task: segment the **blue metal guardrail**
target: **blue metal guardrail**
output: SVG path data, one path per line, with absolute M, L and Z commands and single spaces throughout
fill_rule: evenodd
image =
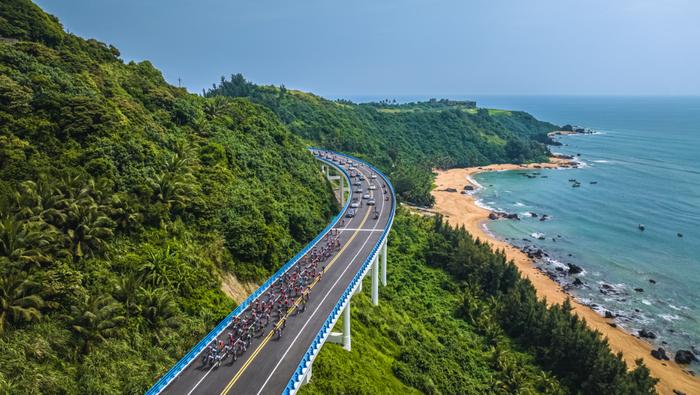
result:
M 148 395 L 154 395 L 158 394 L 168 386 L 196 357 L 207 345 L 221 334 L 229 325 L 235 317 L 241 313 L 256 299 L 262 294 L 280 277 L 321 240 L 338 222 L 342 217 L 350 205 L 351 199 L 347 199 L 347 201 L 342 209 L 325 229 L 321 232 L 298 253 L 292 258 L 244 301 L 239 305 L 199 342 L 163 376 L 145 393 Z M 338 166 L 331 161 L 318 157 L 316 159 L 326 163 L 341 171 L 344 175 L 349 185 L 352 185 L 349 175 L 346 170 Z
M 339 300 L 303 357 L 284 390 L 283 394 L 288 395 L 292 395 L 296 393 L 301 386 L 301 382 L 331 331 L 338 319 L 342 311 L 349 301 L 359 283 L 367 273 L 380 247 L 385 241 L 393 223 L 396 205 L 395 192 L 391 184 L 386 176 L 373 166 L 366 162 L 353 157 L 349 155 L 338 154 L 359 162 L 362 162 L 382 177 L 388 185 L 392 195 L 392 206 L 389 219 L 387 226 L 370 254 L 360 269 L 342 295 Z

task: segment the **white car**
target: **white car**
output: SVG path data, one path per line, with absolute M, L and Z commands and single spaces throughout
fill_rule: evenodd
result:
M 361 193 L 364 191 L 360 188 L 358 188 L 353 192 L 357 193 Z
M 376 174 L 372 174 L 371 177 L 372 179 L 376 179 L 377 177 L 377 175 Z
M 352 202 L 350 205 L 351 208 L 359 208 L 359 202 Z
M 370 206 L 374 206 L 376 203 L 374 199 L 370 199 L 369 201 L 368 199 L 367 205 Z
M 369 194 L 365 194 L 364 196 L 363 194 L 363 199 L 370 199 L 370 195 Z
M 369 187 L 369 190 L 375 190 L 376 188 L 377 187 L 373 184 L 372 183 Z

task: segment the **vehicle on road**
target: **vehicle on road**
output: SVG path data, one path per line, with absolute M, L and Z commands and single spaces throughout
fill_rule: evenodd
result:
M 373 184 L 372 183 L 369 187 L 370 190 L 375 190 L 376 188 L 377 187 Z
M 367 204 L 368 206 L 372 206 L 376 204 L 376 201 L 373 199 L 369 199 L 371 200 L 368 200 Z
M 347 218 L 351 218 L 355 217 L 356 213 L 356 210 L 354 208 L 350 208 L 346 214 L 345 217 Z
M 355 188 L 355 193 L 363 193 L 363 192 L 362 188 L 357 188 L 356 190 Z

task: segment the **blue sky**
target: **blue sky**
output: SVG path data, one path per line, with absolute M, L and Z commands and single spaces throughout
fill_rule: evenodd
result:
M 241 72 L 253 82 L 280 84 L 329 96 L 384 95 L 556 94 L 700 94 L 700 0 L 530 0 L 296 0 L 196 0 L 38 0 L 39 6 L 60 18 L 66 29 L 81 36 L 94 38 L 118 46 L 125 60 L 151 60 L 175 85 L 180 77 L 184 86 L 197 93 L 225 75 Z

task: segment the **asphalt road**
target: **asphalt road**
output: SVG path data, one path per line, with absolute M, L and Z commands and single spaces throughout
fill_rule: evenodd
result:
M 169 394 L 280 394 L 288 383 L 303 356 L 344 292 L 367 258 L 387 225 L 392 207 L 391 196 L 386 180 L 378 175 L 376 179 L 370 178 L 374 173 L 370 168 L 362 165 L 355 167 L 355 171 L 364 175 L 365 181 L 359 181 L 357 177 L 352 178 L 351 183 L 360 182 L 363 193 L 356 193 L 357 186 L 352 186 L 352 196 L 363 202 L 353 218 L 344 218 L 335 228 L 339 231 L 340 248 L 320 266 L 325 265 L 325 273 L 310 285 L 309 299 L 303 311 L 298 307 L 292 307 L 287 315 L 282 336 L 278 338 L 274 332 L 274 324 L 280 325 L 280 320 L 276 317 L 252 341 L 246 351 L 234 362 L 231 357 L 218 367 L 203 366 L 201 353 L 163 392 Z M 376 206 L 368 206 L 361 196 L 370 191 L 376 199 Z M 264 300 L 273 287 L 258 298 Z M 347 163 L 342 167 L 348 168 L 347 157 L 337 156 Z M 378 218 L 374 219 L 374 208 L 380 213 Z M 368 190 L 371 183 L 375 184 L 376 190 Z M 227 330 L 219 338 L 225 341 Z M 242 315 L 250 314 L 248 309 Z M 325 244 L 323 239 L 318 245 Z

